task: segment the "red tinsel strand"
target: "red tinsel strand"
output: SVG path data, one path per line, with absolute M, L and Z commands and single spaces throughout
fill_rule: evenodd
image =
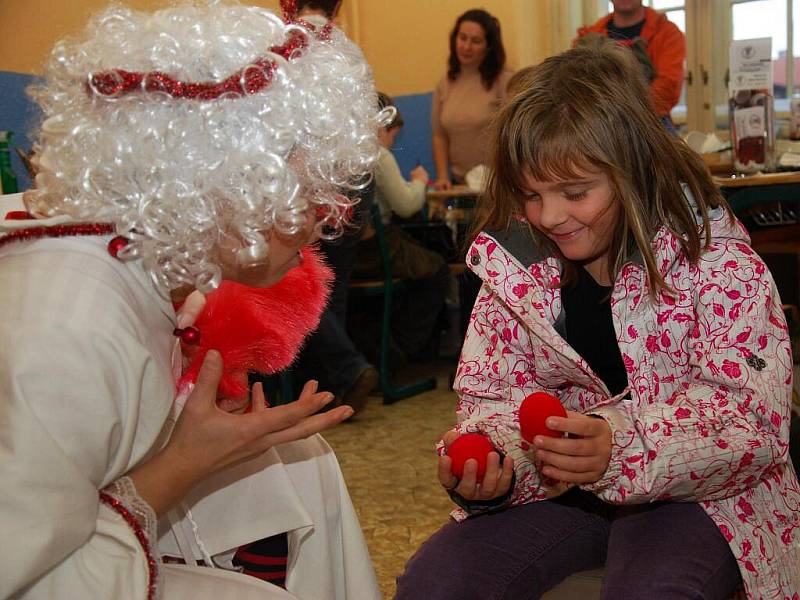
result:
M 207 82 L 195 83 L 179 81 L 161 72 L 140 73 L 127 71 L 120 69 L 92 74 L 87 85 L 88 93 L 102 96 L 117 97 L 136 91 L 157 92 L 164 93 L 173 98 L 207 101 L 217 99 L 224 95 L 228 97 L 240 97 L 244 95 L 257 93 L 267 87 L 272 80 L 274 72 L 277 67 L 276 63 L 268 58 L 261 58 L 252 64 L 238 71 L 221 82 L 217 83 Z
M 280 5 L 284 18 L 288 23 L 294 20 L 298 11 L 297 10 L 297 0 L 281 0 Z
M 6 212 L 5 220 L 31 220 L 36 218 L 28 212 L 20 210 Z
M 270 85 L 277 67 L 276 62 L 268 57 L 262 57 L 218 83 L 210 82 L 186 82 L 177 80 L 162 72 L 134 72 L 118 69 L 91 74 L 86 84 L 87 94 L 109 97 L 118 97 L 133 92 L 139 91 L 164 93 L 172 98 L 207 101 L 218 99 L 223 96 L 231 98 L 259 93 Z M 283 45 L 270 47 L 270 52 L 281 56 L 288 61 L 292 59 L 308 46 L 308 39 L 302 32 L 293 30 Z M 329 41 L 333 26 L 330 22 L 320 29 L 305 20 L 293 20 L 313 33 L 320 40 Z
M 154 558 L 150 544 L 142 526 L 130 510 L 121 501 L 106 493 L 100 490 L 99 497 L 101 502 L 107 505 L 121 515 L 122 517 L 131 528 L 144 551 L 147 559 L 149 576 L 148 581 L 148 587 L 147 600 L 155 600 L 158 573 L 157 566 L 157 562 Z
M 80 224 L 56 225 L 47 227 L 43 226 L 26 228 L 12 231 L 0 238 L 0 247 L 12 242 L 20 241 L 24 241 L 46 237 L 55 238 L 73 236 L 105 235 L 113 233 L 115 229 L 114 225 L 109 223 L 82 223 Z
M 329 21 L 320 29 L 315 25 L 304 19 L 300 18 L 294 21 L 313 33 L 318 41 L 326 41 L 330 40 L 332 31 L 334 27 L 333 23 Z

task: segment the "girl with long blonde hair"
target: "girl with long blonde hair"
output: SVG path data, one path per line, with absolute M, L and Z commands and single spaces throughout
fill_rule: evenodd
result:
M 459 395 L 456 424 L 440 443 L 439 479 L 458 506 L 453 519 L 421 547 L 398 582 L 398 598 L 538 598 L 574 572 L 606 566 L 603 598 L 727 598 L 743 585 L 748 598 L 785 598 L 800 590 L 796 536 L 800 489 L 788 455 L 792 358 L 786 324 L 773 279 L 719 193 L 701 159 L 658 123 L 639 72 L 624 48 L 577 48 L 546 60 L 525 77 L 495 122 L 493 175 L 478 215 L 478 231 L 466 261 L 483 282 L 470 322 L 454 386 Z M 530 444 L 521 439 L 518 421 L 519 404 L 534 391 L 557 396 L 568 415 L 546 419 L 560 437 L 535 436 Z M 493 444 L 484 478 L 477 482 L 477 466 L 471 459 L 458 480 L 444 451 L 459 434 L 483 433 Z

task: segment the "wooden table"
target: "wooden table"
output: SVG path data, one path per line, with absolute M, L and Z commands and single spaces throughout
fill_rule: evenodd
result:
M 733 172 L 733 164 L 729 152 L 724 153 L 716 152 L 714 153 L 708 153 L 700 155 L 712 174 L 715 175 L 721 174 L 728 175 Z
M 719 187 L 730 188 L 737 188 L 800 183 L 800 171 L 786 171 L 788 172 L 761 173 L 749 175 L 745 174 L 726 177 L 713 177 L 714 181 Z
M 472 211 L 481 193 L 464 185 L 456 186 L 448 190 L 431 190 L 426 193 L 426 201 L 429 219 L 441 219 L 443 220 L 448 211 L 458 211 L 449 213 L 458 220 L 470 220 Z
M 465 185 L 457 185 L 448 190 L 428 190 L 426 193 L 426 199 L 436 201 L 459 197 L 469 197 L 476 198 L 482 193 Z

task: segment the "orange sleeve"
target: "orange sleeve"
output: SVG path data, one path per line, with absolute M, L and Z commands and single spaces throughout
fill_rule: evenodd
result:
M 656 71 L 656 78 L 650 85 L 651 98 L 655 109 L 659 116 L 668 115 L 672 109 L 679 101 L 684 78 L 684 63 L 686 55 L 686 44 L 684 35 L 676 25 L 667 21 L 659 32 L 651 41 L 646 52 L 651 60 Z

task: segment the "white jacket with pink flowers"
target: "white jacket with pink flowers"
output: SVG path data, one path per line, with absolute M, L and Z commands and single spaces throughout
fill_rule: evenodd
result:
M 628 377 L 630 398 L 610 397 L 605 385 L 557 331 L 564 322 L 559 287 L 561 267 L 556 258 L 535 256 L 531 239 L 521 240 L 519 234 L 479 235 L 468 252 L 467 264 L 483 281 L 469 326 L 455 382 L 460 398 L 457 413 L 459 431 L 479 431 L 489 436 L 500 450 L 515 458 L 516 483 L 511 504 L 521 504 L 544 499 L 564 491 L 544 484 L 521 447 L 516 413 L 521 402 L 531 392 L 545 390 L 559 397 L 567 409 L 604 417 L 612 428 L 614 441 L 609 469 L 600 481 L 583 487 L 609 503 L 628 504 L 665 500 L 700 502 L 725 537 L 738 561 L 749 599 L 800 598 L 800 529 L 800 488 L 788 455 L 792 360 L 787 328 L 774 281 L 740 224 L 730 224 L 718 210 L 712 216 L 713 242 L 696 266 L 690 264 L 673 234 L 662 228 L 652 244 L 660 271 L 675 295 L 661 293 L 655 301 L 648 293 L 645 268 L 633 261 L 624 266 L 615 281 L 611 302 L 613 321 Z

